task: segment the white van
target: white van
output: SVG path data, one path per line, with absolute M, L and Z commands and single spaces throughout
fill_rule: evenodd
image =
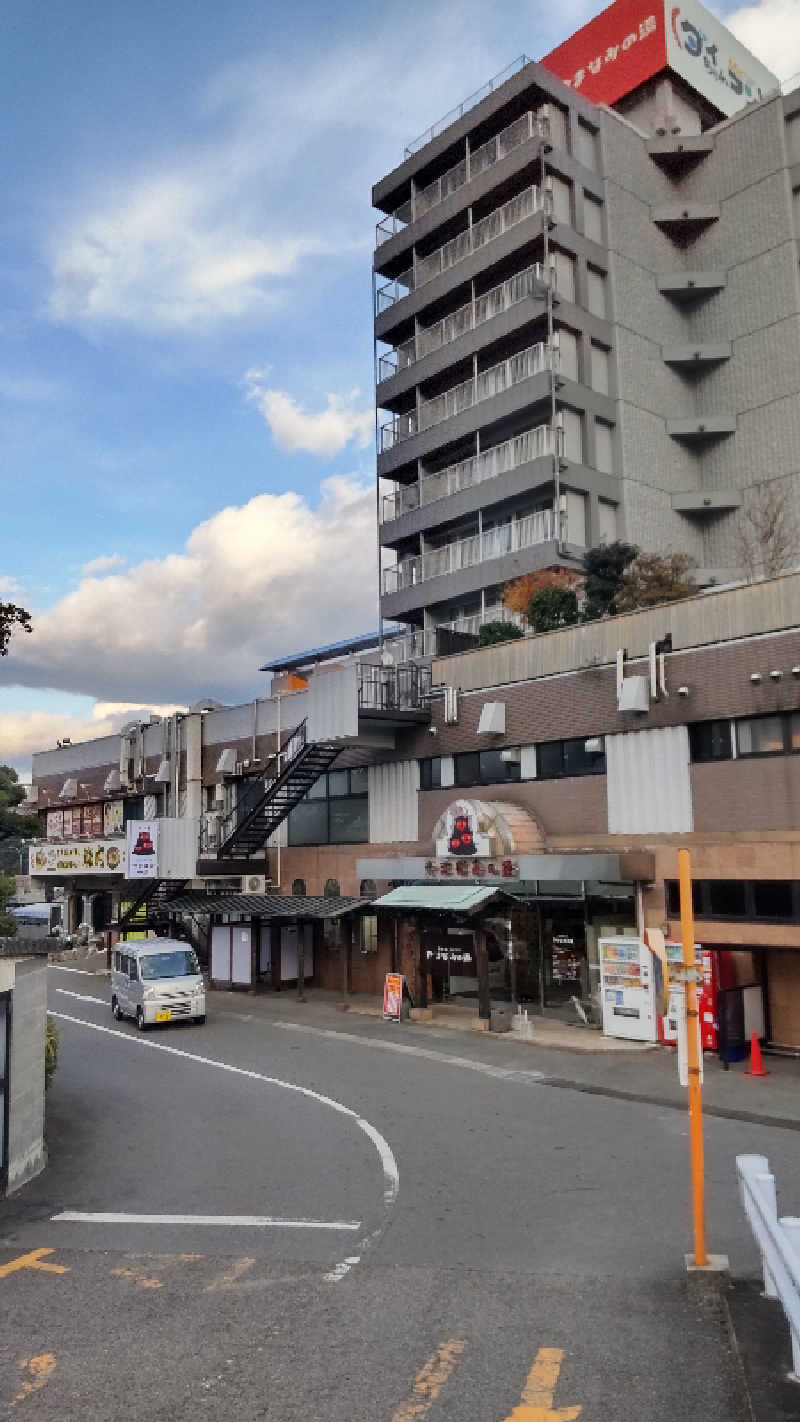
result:
M 113 952 L 111 983 L 111 1009 L 116 1020 L 126 1016 L 134 1019 L 141 1032 L 151 1025 L 189 1019 L 202 1024 L 206 1016 L 205 987 L 197 958 L 192 946 L 175 939 L 161 938 L 117 945 Z

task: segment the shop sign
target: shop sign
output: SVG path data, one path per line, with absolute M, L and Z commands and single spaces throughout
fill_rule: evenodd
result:
M 520 878 L 519 860 L 507 858 L 497 859 L 477 859 L 471 860 L 444 858 L 431 858 L 425 861 L 425 878 L 444 881 L 498 879 L 505 880 Z
M 388 973 L 385 977 L 383 1007 L 383 1018 L 391 1020 L 400 1020 L 404 985 L 404 976 L 397 973 Z
M 127 827 L 127 875 L 129 879 L 146 878 L 156 878 L 158 873 L 158 822 L 154 819 L 153 820 L 130 821 Z
M 125 870 L 125 857 L 123 847 L 116 841 L 92 840 L 79 843 L 49 843 L 32 846 L 30 850 L 30 872 L 33 876 L 63 874 L 123 874 Z
M 46 836 L 49 841 L 53 841 L 62 839 L 64 832 L 64 810 L 48 810 L 46 818 Z M 70 824 L 71 822 L 71 811 L 70 814 Z
M 442 880 L 501 879 L 519 878 L 519 861 L 513 857 L 515 845 L 511 831 L 494 804 L 478 800 L 460 799 L 448 806 L 436 822 L 433 830 L 434 856 L 425 862 L 425 878 Z

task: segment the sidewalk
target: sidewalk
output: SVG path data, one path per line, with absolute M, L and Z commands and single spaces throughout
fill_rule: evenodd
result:
M 686 1090 L 679 1085 L 675 1048 L 605 1039 L 596 1029 L 533 1017 L 530 1040 L 521 1040 L 516 1033 L 477 1032 L 470 1026 L 475 1014 L 469 1009 L 449 1008 L 430 1022 L 383 1022 L 381 1004 L 373 997 L 351 996 L 346 1012 L 340 1009 L 341 994 L 307 987 L 305 1001 L 299 1002 L 294 988 L 280 993 L 209 991 L 208 1013 L 241 1022 L 243 1027 L 273 1024 L 332 1035 L 376 1049 L 423 1049 L 426 1057 L 460 1058 L 522 1078 L 537 1079 L 543 1085 L 677 1109 L 686 1109 Z M 707 1114 L 800 1131 L 800 1060 L 765 1054 L 768 1077 L 754 1079 L 745 1075 L 746 1062 L 734 1064 L 726 1072 L 714 1054 L 704 1054 L 704 1108 Z M 64 966 L 108 976 L 103 956 L 71 960 Z

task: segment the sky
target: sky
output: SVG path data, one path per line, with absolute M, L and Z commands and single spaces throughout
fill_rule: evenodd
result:
M 375 234 L 370 185 L 402 160 L 404 144 L 521 54 L 539 59 L 601 7 L 597 0 L 564 0 L 556 7 L 527 0 L 415 0 L 378 10 L 362 0 L 301 0 L 295 5 L 124 0 L 6 0 L 0 74 L 4 110 L 0 228 L 0 598 L 18 600 L 33 613 L 34 634 L 18 634 L 0 665 L 0 759 L 28 772 L 31 751 L 113 730 L 139 708 L 167 709 L 210 695 L 231 703 L 265 691 L 259 666 L 272 657 L 372 629 L 377 618 L 371 262 Z M 712 7 L 782 80 L 800 70 L 800 2 L 768 0 L 743 6 L 723 0 Z

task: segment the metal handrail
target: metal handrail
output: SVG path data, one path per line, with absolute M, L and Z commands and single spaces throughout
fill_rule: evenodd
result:
M 466 538 L 455 540 L 440 547 L 399 561 L 383 570 L 382 585 L 385 594 L 402 591 L 434 578 L 467 568 L 503 555 L 551 541 L 554 536 L 553 509 L 543 508 L 521 517 L 508 524 L 498 526 Z
M 522 54 L 504 69 L 432 125 L 423 133 L 406 146 L 404 153 L 405 159 L 411 156 L 475 106 L 502 84 L 532 61 L 527 55 Z
M 800 1382 L 800 1219 L 792 1217 L 778 1218 L 775 1176 L 770 1173 L 767 1157 L 758 1155 L 738 1155 L 736 1161 L 742 1203 L 761 1254 L 765 1296 L 780 1300 L 790 1328 L 792 1347 L 794 1378 Z
M 201 835 L 204 848 L 218 847 L 227 841 L 231 836 L 263 802 L 266 796 L 307 744 L 307 723 L 305 719 L 291 730 L 269 758 L 263 773 L 251 778 L 237 799 L 236 805 L 225 816 L 216 816 L 202 825 Z

